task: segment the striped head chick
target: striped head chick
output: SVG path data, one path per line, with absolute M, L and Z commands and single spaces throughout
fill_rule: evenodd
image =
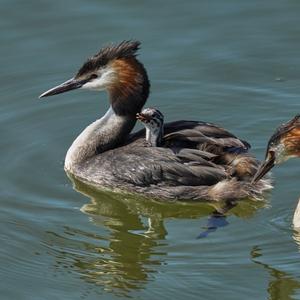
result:
M 290 158 L 295 157 L 300 157 L 300 113 L 292 119 L 286 123 L 277 128 L 275 132 L 271 137 L 268 143 L 264 162 L 260 166 L 257 171 L 252 180 L 252 183 L 254 183 L 261 179 L 265 174 L 273 168 L 273 166 L 282 163 Z
M 161 146 L 164 133 L 164 117 L 162 113 L 157 109 L 153 108 L 147 108 L 142 110 L 142 112 L 138 113 L 137 112 L 136 118 L 141 121 L 144 125 L 146 129 L 146 142 L 152 147 L 157 147 Z

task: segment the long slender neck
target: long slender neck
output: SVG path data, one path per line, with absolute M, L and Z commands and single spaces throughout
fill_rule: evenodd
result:
M 151 145 L 149 146 L 155 147 L 159 147 L 162 145 L 163 131 L 163 126 L 159 128 L 149 128 L 147 125 L 146 127 L 146 141 Z
M 111 107 L 102 118 L 97 120 L 84 129 L 80 135 L 74 141 L 68 151 L 65 160 L 65 170 L 71 171 L 79 164 L 101 152 L 114 148 L 124 141 L 133 128 L 136 122 L 135 118 L 131 118 L 127 116 L 117 116 L 114 111 Z
M 103 117 L 89 125 L 76 139 L 71 146 L 67 153 L 65 161 L 65 169 L 72 172 L 80 164 L 90 158 L 98 154 L 116 147 L 122 143 L 127 137 L 133 128 L 136 122 L 136 114 L 140 111 L 147 99 L 150 85 L 146 71 L 142 64 L 134 58 L 122 59 L 114 61 L 111 67 L 116 74 L 107 89 L 109 96 L 111 107 Z

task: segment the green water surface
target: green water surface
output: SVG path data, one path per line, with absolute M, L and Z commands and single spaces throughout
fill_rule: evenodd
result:
M 296 0 L 208 1 L 165 1 L 33 0 L 0 0 L 0 71 L 0 123 L 1 141 L 0 206 L 0 300 L 81 299 L 203 299 L 207 300 L 300 299 L 300 234 L 291 228 L 292 213 L 300 195 L 300 160 L 291 160 L 281 167 L 274 169 L 275 187 L 264 202 L 243 202 L 228 212 L 220 227 L 205 238 L 197 238 L 209 221 L 215 207 L 203 204 L 164 204 L 139 198 L 94 191 L 79 183 L 74 188 L 63 169 L 65 153 L 72 142 L 82 129 L 105 112 L 108 107 L 107 94 L 78 91 L 38 100 L 38 94 L 72 77 L 87 57 L 97 52 L 102 45 L 133 38 L 142 41 L 140 58 L 147 68 L 152 84 L 151 94 L 147 105 L 158 107 L 165 115 L 166 120 L 190 119 L 214 122 L 223 126 L 251 143 L 254 154 L 263 159 L 266 142 L 277 125 L 289 119 L 300 111 L 300 2 Z

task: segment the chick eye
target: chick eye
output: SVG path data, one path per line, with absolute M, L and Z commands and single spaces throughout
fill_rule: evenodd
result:
M 98 78 L 98 75 L 96 74 L 92 74 L 90 77 L 90 79 L 93 79 Z

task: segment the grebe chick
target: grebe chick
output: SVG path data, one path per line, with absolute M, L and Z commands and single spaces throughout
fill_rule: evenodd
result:
M 146 141 L 149 145 L 153 147 L 157 147 L 161 146 L 162 142 L 164 125 L 164 117 L 162 113 L 157 109 L 153 108 L 145 108 L 147 109 L 143 109 L 141 113 L 137 113 L 136 118 L 141 121 L 144 125 L 146 129 Z
M 274 133 L 271 137 L 268 143 L 265 157 L 265 161 L 262 163 L 257 172 L 253 178 L 252 183 L 254 183 L 261 179 L 265 174 L 273 168 L 273 166 L 281 163 L 293 157 L 300 157 L 300 115 L 296 115 L 294 118 L 278 127 Z
M 258 161 L 250 156 L 248 152 L 250 145 L 219 126 L 209 123 L 198 121 L 178 121 L 165 124 L 164 129 L 165 134 L 164 139 L 170 146 L 158 147 L 144 147 L 144 130 L 130 134 L 136 123 L 136 114 L 140 113 L 149 95 L 150 84 L 146 70 L 142 63 L 136 58 L 140 43 L 136 41 L 125 41 L 117 45 L 105 47 L 86 61 L 73 78 L 43 93 L 40 97 L 50 96 L 81 88 L 96 91 L 106 90 L 109 96 L 110 108 L 104 116 L 87 126 L 72 144 L 66 155 L 64 167 L 68 174 L 85 183 L 98 189 L 107 188 L 114 190 L 140 194 L 162 200 L 184 200 L 217 201 L 225 199 L 240 199 L 253 195 L 260 195 L 270 185 L 263 180 L 254 185 L 250 184 L 248 177 L 252 178 L 258 166 Z M 232 172 L 232 165 L 236 171 Z

